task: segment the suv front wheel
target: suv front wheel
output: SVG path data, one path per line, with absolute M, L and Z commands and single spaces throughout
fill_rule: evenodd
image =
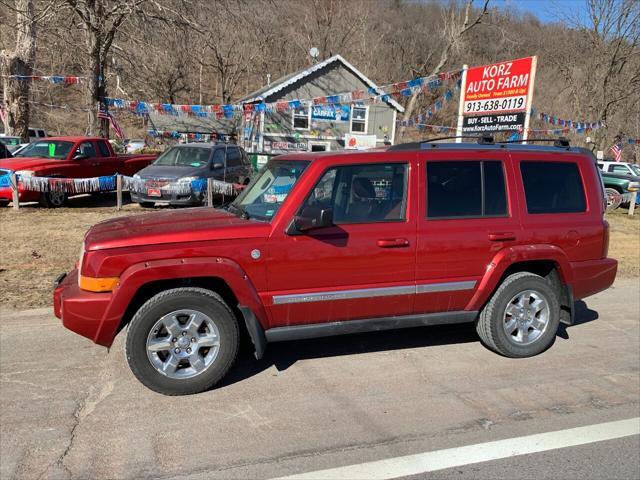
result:
M 125 346 L 127 360 L 134 375 L 147 387 L 157 392 L 168 395 L 186 395 L 208 390 L 223 378 L 235 361 L 239 344 L 239 328 L 233 312 L 219 295 L 209 290 L 200 288 L 176 288 L 161 292 L 150 299 L 137 311 L 130 324 Z
M 485 345 L 492 350 L 507 357 L 518 358 L 534 356 L 544 351 L 553 344 L 559 326 L 560 310 L 558 295 L 549 282 L 542 277 L 528 272 L 520 272 L 508 276 L 499 287 L 481 312 L 476 326 L 478 334 Z

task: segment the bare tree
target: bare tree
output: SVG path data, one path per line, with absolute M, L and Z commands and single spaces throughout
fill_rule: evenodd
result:
M 427 61 L 413 69 L 418 76 L 433 76 L 440 73 L 449 60 L 452 51 L 459 47 L 464 35 L 477 25 L 481 23 L 482 19 L 487 13 L 489 0 L 483 0 L 483 4 L 479 11 L 472 11 L 474 0 L 465 0 L 465 5 L 461 20 L 458 9 L 453 6 L 445 13 L 444 29 L 445 43 L 440 53 L 439 60 L 427 75 L 425 75 L 428 67 Z M 408 120 L 413 115 L 418 97 L 419 93 L 413 93 L 410 98 L 405 107 L 403 120 Z M 398 133 L 401 139 L 405 133 L 405 127 L 401 127 Z M 474 18 L 470 18 L 473 13 Z
M 36 14 L 34 0 L 16 0 L 15 6 L 16 20 L 16 34 L 15 47 L 12 51 L 6 50 L 0 51 L 0 64 L 3 77 L 4 101 L 4 107 L 6 114 L 4 125 L 5 132 L 11 135 L 20 136 L 23 141 L 28 141 L 28 132 L 30 113 L 29 94 L 31 85 L 30 81 L 19 80 L 8 76 L 22 75 L 27 76 L 32 75 L 36 52 Z
M 108 123 L 104 121 L 100 122 L 96 114 L 95 108 L 99 103 L 103 103 L 107 93 L 107 87 L 106 78 L 109 54 L 116 35 L 124 22 L 145 0 L 64 0 L 72 9 L 79 20 L 85 39 L 85 51 L 87 62 L 86 70 L 87 74 L 86 104 L 89 109 L 88 116 L 88 134 L 99 131 L 102 136 L 108 137 Z

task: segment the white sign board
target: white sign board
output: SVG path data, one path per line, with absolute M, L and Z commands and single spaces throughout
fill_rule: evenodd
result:
M 345 134 L 345 149 L 349 149 L 362 150 L 368 149 L 375 148 L 377 139 L 376 135 L 347 134 Z

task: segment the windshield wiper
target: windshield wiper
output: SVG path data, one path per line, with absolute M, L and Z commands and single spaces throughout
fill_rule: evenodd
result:
M 245 219 L 249 219 L 250 217 L 249 213 L 248 213 L 241 207 L 233 203 L 229 203 L 227 207 L 228 211 L 231 211 L 231 209 L 235 210 L 239 215 L 236 215 L 239 217 Z

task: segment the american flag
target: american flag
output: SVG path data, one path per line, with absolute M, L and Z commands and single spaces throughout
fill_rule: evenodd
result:
M 98 119 L 104 119 L 109 120 L 111 125 L 112 126 L 117 137 L 123 139 L 124 137 L 124 132 L 115 119 L 109 112 L 102 110 L 98 110 Z
M 622 159 L 622 149 L 621 144 L 617 143 L 615 143 L 610 147 L 609 151 L 614 155 L 615 159 L 616 162 L 620 162 Z

